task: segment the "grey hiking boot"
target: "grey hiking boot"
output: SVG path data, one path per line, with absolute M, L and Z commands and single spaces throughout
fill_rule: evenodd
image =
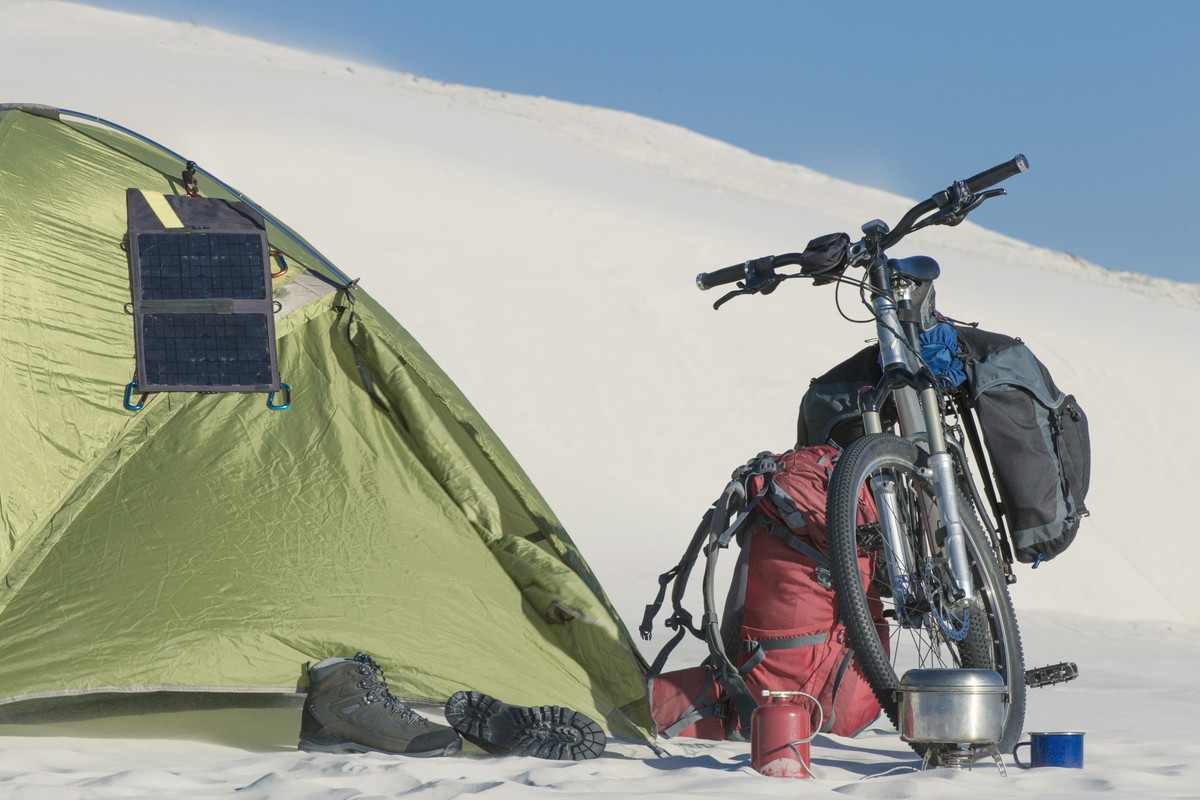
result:
M 445 712 L 447 722 L 467 740 L 490 754 L 517 755 L 560 760 L 584 760 L 598 757 L 605 751 L 606 735 L 595 722 L 583 714 L 570 709 L 556 706 L 522 707 L 510 706 L 485 694 L 473 691 L 459 691 L 448 700 Z
M 311 667 L 309 671 L 311 683 L 304 706 L 298 749 L 309 751 L 339 753 L 383 752 L 417 756 L 437 756 L 457 753 L 461 748 L 459 736 L 450 728 L 430 723 L 390 693 L 383 671 L 369 655 L 360 652 L 353 658 L 328 658 Z

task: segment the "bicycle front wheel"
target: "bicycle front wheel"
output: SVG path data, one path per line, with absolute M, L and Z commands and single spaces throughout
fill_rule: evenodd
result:
M 1005 580 L 994 551 L 971 505 L 956 491 L 976 597 L 966 602 L 955 598 L 927 453 L 908 440 L 891 434 L 872 434 L 856 440 L 842 454 L 831 478 L 827 509 L 831 570 L 840 611 L 859 664 L 889 720 L 899 728 L 898 705 L 894 692 L 904 671 L 914 668 L 968 668 L 996 670 L 1006 683 L 1010 699 L 999 750 L 1008 753 L 1020 737 L 1025 708 L 1024 665 L 1019 630 Z M 927 748 L 914 743 L 913 748 L 923 755 Z

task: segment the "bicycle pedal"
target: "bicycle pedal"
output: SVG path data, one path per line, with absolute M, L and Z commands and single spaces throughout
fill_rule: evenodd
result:
M 1072 662 L 1063 662 L 1058 664 L 1027 670 L 1025 674 L 1025 683 L 1027 687 L 1037 688 L 1067 682 L 1079 677 L 1079 671 L 1077 665 Z

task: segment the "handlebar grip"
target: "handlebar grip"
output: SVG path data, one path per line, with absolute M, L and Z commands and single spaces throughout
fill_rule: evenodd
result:
M 1028 170 L 1030 166 L 1025 156 L 1019 154 L 1009 161 L 989 169 L 970 178 L 965 181 L 966 186 L 972 194 L 980 192 L 1001 182 L 1008 178 Z
M 709 273 L 700 273 L 696 279 L 697 286 L 703 291 L 717 286 L 732 283 L 744 279 L 746 275 L 746 263 L 719 269 Z

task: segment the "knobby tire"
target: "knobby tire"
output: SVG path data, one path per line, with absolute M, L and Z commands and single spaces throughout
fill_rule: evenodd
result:
M 910 577 L 935 591 L 946 583 L 939 580 L 937 570 L 924 570 L 926 561 L 938 566 L 943 553 L 937 533 L 912 499 L 919 496 L 932 503 L 932 488 L 927 481 L 927 455 L 910 441 L 891 434 L 872 434 L 856 440 L 842 453 L 831 479 L 827 511 L 831 569 L 839 608 L 859 665 L 889 720 L 900 729 L 896 691 L 902 673 L 910 668 L 962 668 L 995 669 L 1004 678 L 1010 697 L 1003 734 L 997 744 L 1001 752 L 1010 752 L 1020 737 L 1025 711 L 1024 665 L 1019 631 L 1004 575 L 973 508 L 957 493 L 979 605 L 968 611 L 966 633 L 956 642 L 945 635 L 931 610 L 919 611 L 919 626 L 902 628 L 890 585 L 886 563 L 878 563 L 869 581 L 862 573 L 860 555 L 874 553 L 876 563 L 890 557 L 877 528 L 858 527 L 863 487 L 874 475 L 885 475 L 907 488 L 906 535 L 919 559 Z M 873 583 L 887 610 L 881 626 L 876 623 L 880 600 L 868 596 L 863 585 Z M 928 746 L 913 742 L 912 748 L 924 756 Z

